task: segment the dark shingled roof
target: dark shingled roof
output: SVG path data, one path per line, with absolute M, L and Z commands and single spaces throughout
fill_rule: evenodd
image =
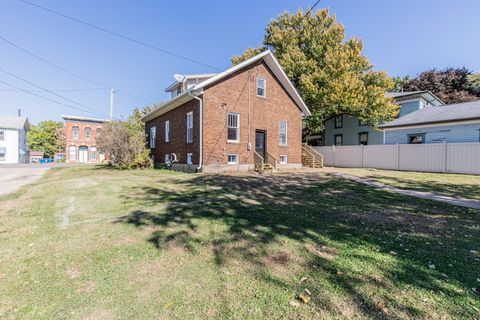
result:
M 408 114 L 397 119 L 380 125 L 379 128 L 386 128 L 408 126 L 412 125 L 436 123 L 476 119 L 480 120 L 480 100 L 471 102 L 438 106 L 432 106 L 426 107 Z

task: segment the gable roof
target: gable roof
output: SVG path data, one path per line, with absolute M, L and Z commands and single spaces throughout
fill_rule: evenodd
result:
M 218 74 L 216 73 L 211 73 L 207 74 L 187 74 L 183 75 L 184 79 L 184 81 L 187 81 L 193 79 L 203 79 L 212 77 Z M 165 92 L 169 92 L 179 85 L 182 82 L 176 81 L 175 81 L 165 89 Z
M 142 118 L 143 122 L 151 120 L 193 99 L 193 96 L 198 96 L 203 94 L 203 89 L 208 86 L 216 83 L 242 69 L 259 61 L 263 60 L 277 78 L 284 88 L 292 98 L 295 103 L 301 110 L 304 116 L 307 116 L 311 114 L 308 108 L 287 76 L 274 56 L 271 51 L 267 50 L 241 63 L 211 77 L 195 85 L 188 90 L 156 108 Z
M 110 120 L 106 119 L 94 118 L 90 117 L 76 116 L 65 115 L 61 115 L 61 117 L 65 120 L 71 120 L 82 121 L 93 122 L 97 122 L 101 123 L 110 122 Z
M 5 129 L 14 129 L 19 130 L 25 128 L 29 131 L 30 125 L 28 121 L 28 118 L 24 117 L 14 116 L 0 116 L 0 128 Z
M 387 128 L 400 127 L 414 125 L 438 123 L 455 121 L 476 120 L 480 120 L 480 100 L 471 102 L 461 103 L 442 106 L 435 106 L 425 107 L 419 110 L 410 113 L 395 120 L 379 125 L 380 128 Z

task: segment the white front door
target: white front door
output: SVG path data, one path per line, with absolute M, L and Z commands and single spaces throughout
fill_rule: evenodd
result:
M 88 147 L 79 147 L 79 152 L 78 161 L 81 163 L 87 163 L 88 161 Z

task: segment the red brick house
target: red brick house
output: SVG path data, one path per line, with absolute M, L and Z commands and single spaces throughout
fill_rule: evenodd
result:
M 147 139 L 156 165 L 172 161 L 174 169 L 194 171 L 241 170 L 255 169 L 298 168 L 302 166 L 302 118 L 311 113 L 271 52 L 266 51 L 218 74 L 181 76 L 175 75 L 177 82 L 167 88 L 173 98 L 143 117 L 146 127 Z
M 65 136 L 66 144 L 65 148 L 66 156 L 66 162 L 73 163 L 98 163 L 104 161 L 104 155 L 98 152 L 96 145 L 96 137 L 102 132 L 104 123 L 108 122 L 109 120 L 76 116 L 61 116 L 65 121 Z

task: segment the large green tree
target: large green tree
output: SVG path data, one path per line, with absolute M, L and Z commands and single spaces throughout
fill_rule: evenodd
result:
M 55 153 L 59 152 L 63 152 L 65 147 L 65 143 L 63 131 L 63 123 L 49 120 L 37 123 L 39 125 L 32 126 L 31 130 L 27 134 L 27 144 L 29 149 L 33 151 L 43 151 L 46 157 L 53 157 Z
M 376 126 L 379 122 L 392 119 L 398 112 L 398 106 L 390 99 L 384 96 L 386 92 L 394 87 L 392 79 L 384 72 L 373 70 L 373 66 L 363 53 L 363 42 L 356 38 L 346 40 L 344 26 L 336 21 L 335 17 L 329 13 L 328 9 L 322 9 L 315 12 L 309 12 L 305 14 L 301 9 L 293 14 L 286 12 L 268 24 L 264 38 L 263 45 L 258 48 L 249 48 L 243 55 L 232 57 L 232 63 L 236 64 L 264 50 L 269 49 L 274 53 L 288 76 L 297 89 L 312 112 L 312 116 L 307 119 L 307 133 L 319 133 L 323 128 L 324 120 L 328 117 L 343 114 L 355 116 Z

